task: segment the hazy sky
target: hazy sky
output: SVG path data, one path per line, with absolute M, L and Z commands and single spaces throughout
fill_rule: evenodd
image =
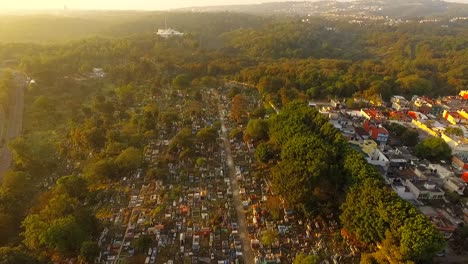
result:
M 5 9 L 61 9 L 65 4 L 68 8 L 75 9 L 137 9 L 156 10 L 195 6 L 217 5 L 238 4 L 248 4 L 253 3 L 272 2 L 267 0 L 0 0 L 0 10 Z M 468 3 L 468 0 L 447 0 L 451 2 L 461 2 Z M 271 0 L 274 1 L 284 1 L 282 0 Z M 302 0 L 292 0 L 295 1 L 304 1 Z

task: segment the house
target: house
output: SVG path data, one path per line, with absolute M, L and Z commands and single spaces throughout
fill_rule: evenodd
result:
M 450 135 L 443 133 L 442 132 L 441 137 L 447 144 L 448 144 L 451 149 L 453 154 L 457 154 L 461 152 L 468 152 L 468 141 L 466 138 L 454 135 Z
M 429 169 L 432 169 L 435 173 L 438 176 L 442 179 L 447 179 L 445 178 L 451 177 L 454 175 L 453 172 L 450 171 L 445 167 L 439 164 L 430 164 L 429 167 Z
M 365 140 L 369 139 L 370 135 L 369 134 L 364 128 L 359 126 L 355 126 L 354 128 L 356 132 L 355 135 L 356 133 L 356 138 L 359 140 Z
M 371 140 L 365 140 L 361 142 L 351 141 L 349 143 L 359 146 L 359 148 L 365 156 L 367 162 L 375 166 L 380 166 L 385 170 L 387 170 L 389 166 L 390 162 L 390 161 L 383 152 L 379 149 L 377 144 L 375 141 Z
M 436 184 L 428 180 L 413 180 L 407 179 L 405 182 L 405 186 L 413 193 L 416 199 L 426 200 L 429 199 L 443 199 L 445 192 L 440 189 Z
M 415 199 L 415 195 L 405 186 L 400 182 L 402 181 L 394 181 L 391 185 L 392 188 L 398 195 L 401 198 L 408 201 L 413 200 Z
M 461 178 L 453 177 L 449 177 L 444 180 L 444 187 L 448 190 L 453 191 L 451 192 L 456 192 L 460 195 L 463 195 L 467 184 Z
M 416 96 L 412 99 L 415 109 L 416 109 L 420 112 L 426 115 L 430 115 L 437 116 L 441 114 L 443 110 L 443 107 L 440 102 L 438 102 L 429 98 L 425 96 L 419 97 L 420 96 Z
M 93 68 L 92 73 L 90 75 L 91 78 L 103 78 L 107 75 L 106 74 L 102 68 Z
M 439 135 L 432 127 L 423 122 L 421 122 L 415 119 L 414 119 L 411 121 L 412 125 L 413 125 L 429 134 L 433 136 L 438 137 Z
M 462 173 L 461 178 L 465 183 L 468 183 L 468 171 L 467 173 L 466 171 Z
M 401 111 L 389 111 L 389 115 L 391 119 L 400 121 L 407 122 L 411 121 L 411 117 L 408 116 L 408 115 Z
M 414 162 L 418 160 L 418 158 L 412 155 L 409 151 L 406 146 L 402 146 L 404 147 L 396 147 L 395 149 L 395 153 L 400 155 L 405 159 L 411 162 Z
M 339 108 L 341 107 L 341 103 L 337 100 L 332 99 L 330 102 L 330 105 L 335 108 Z
M 408 115 L 413 119 L 420 120 L 428 120 L 428 117 L 424 114 L 418 111 L 408 111 Z
M 376 109 L 361 109 L 361 115 L 365 118 L 369 120 L 380 120 L 385 119 L 385 117 L 382 112 Z
M 165 39 L 172 37 L 180 37 L 184 35 L 184 33 L 182 33 L 170 28 L 166 28 L 168 29 L 158 29 L 158 31 L 159 32 L 155 33 L 163 38 L 167 38 Z
M 468 90 L 463 90 L 461 91 L 460 91 L 459 95 L 465 100 L 467 100 L 468 98 Z
M 459 124 L 466 124 L 466 120 L 468 120 L 464 117 L 462 116 L 465 114 L 460 114 L 459 112 L 455 111 L 450 111 L 444 110 L 442 116 L 443 114 L 443 118 L 447 120 L 449 122 L 454 125 Z
M 434 209 L 433 207 L 429 206 L 418 206 L 419 211 L 426 216 L 437 229 L 437 230 L 443 234 L 446 239 L 449 239 L 454 231 L 455 231 L 457 224 L 449 220 L 453 218 L 454 217 L 449 217 L 446 211 L 439 209 Z
M 409 103 L 407 99 L 402 96 L 396 95 L 391 98 L 392 106 L 392 108 L 396 110 L 397 111 L 405 111 L 409 110 Z
M 364 124 L 364 128 L 369 134 L 372 138 L 380 143 L 384 143 L 385 144 L 388 140 L 389 136 L 389 132 L 383 127 L 379 125 L 374 125 L 369 122 L 370 121 L 365 121 Z
M 452 156 L 452 165 L 457 168 L 461 170 L 468 170 L 468 152 L 460 152 Z

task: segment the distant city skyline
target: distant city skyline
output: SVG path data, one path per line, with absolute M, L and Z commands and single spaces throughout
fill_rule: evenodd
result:
M 15 0 L 13 1 L 0 1 L 0 10 L 26 10 L 61 9 L 65 7 L 72 9 L 83 9 L 130 10 L 165 10 L 185 7 L 198 6 L 226 5 L 245 4 L 254 4 L 270 2 L 281 2 L 281 0 L 272 1 L 258 0 L 168 0 L 134 0 L 130 1 L 126 0 L 38 0 Z M 468 3 L 468 0 L 445 0 L 448 2 Z M 301 2 L 305 0 L 293 0 L 291 1 Z M 340 0 L 343 1 L 353 1 L 351 0 Z

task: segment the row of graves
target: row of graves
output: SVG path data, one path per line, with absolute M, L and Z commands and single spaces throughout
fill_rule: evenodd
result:
M 302 254 L 319 256 L 323 263 L 359 263 L 359 249 L 355 244 L 345 239 L 333 213 L 320 213 L 316 216 L 309 218 L 297 212 L 285 203 L 279 196 L 274 194 L 266 177 L 258 177 L 255 172 L 264 170 L 261 168 L 257 168 L 254 162 L 255 148 L 248 142 L 231 140 L 236 176 L 240 189 L 239 193 L 241 198 L 247 225 L 249 244 L 254 253 L 254 263 L 259 264 L 272 263 L 293 263 L 297 254 Z M 231 130 L 239 127 L 234 122 L 230 122 L 227 129 Z M 229 100 L 224 100 L 225 105 L 229 105 Z M 249 100 L 258 100 L 253 97 Z
M 237 217 L 233 202 L 232 193 L 223 142 L 220 138 L 210 143 L 194 143 L 193 149 L 194 157 L 168 157 L 168 150 L 175 135 L 190 121 L 193 136 L 202 128 L 212 125 L 219 118 L 217 108 L 210 99 L 209 94 L 205 92 L 201 112 L 195 116 L 184 116 L 170 128 L 164 124 L 158 124 L 158 137 L 145 147 L 145 160 L 149 165 L 147 169 L 157 171 L 156 176 L 149 177 L 140 172 L 127 179 L 129 191 L 128 204 L 116 209 L 108 221 L 109 225 L 102 233 L 99 241 L 102 251 L 98 262 L 107 264 L 122 263 L 168 264 L 173 263 L 208 263 L 227 264 L 244 263 L 242 248 L 239 244 Z M 173 104 L 184 106 L 187 99 L 183 94 L 171 99 Z M 201 157 L 204 162 L 194 162 Z

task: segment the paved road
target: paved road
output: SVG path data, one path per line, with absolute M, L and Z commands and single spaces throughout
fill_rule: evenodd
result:
M 229 173 L 232 191 L 233 191 L 233 200 L 234 204 L 237 214 L 239 230 L 239 234 L 242 242 L 243 248 L 244 259 L 245 263 L 250 264 L 254 264 L 254 255 L 252 250 L 250 244 L 247 228 L 245 214 L 242 205 L 239 193 L 239 186 L 235 174 L 235 169 L 233 160 L 232 155 L 230 143 L 228 137 L 228 133 L 221 110 L 222 108 L 220 104 L 218 104 L 218 107 L 222 133 L 221 136 L 222 137 L 227 158 L 227 164 L 229 168 Z
M 0 182 L 4 174 L 8 169 L 11 164 L 13 156 L 10 150 L 6 146 L 7 142 L 17 137 L 21 134 L 23 120 L 24 100 L 24 91 L 26 87 L 27 83 L 27 77 L 21 73 L 15 72 L 15 79 L 18 84 L 16 88 L 9 106 L 8 120 L 7 129 L 5 135 L 5 146 L 0 149 Z

